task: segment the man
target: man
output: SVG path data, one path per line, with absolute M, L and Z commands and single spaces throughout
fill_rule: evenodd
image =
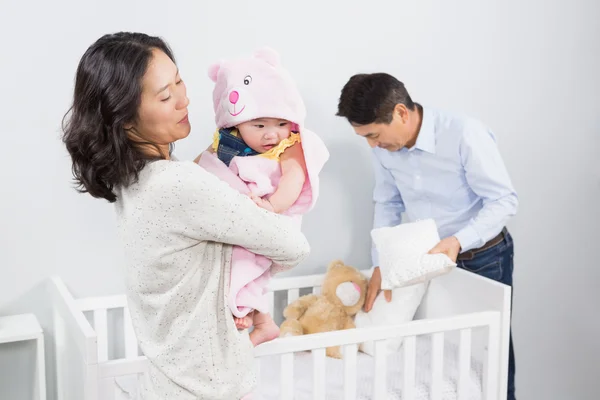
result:
M 346 84 L 341 92 L 337 115 L 347 119 L 357 134 L 366 138 L 372 149 L 375 176 L 374 201 L 374 228 L 401 224 L 402 212 L 412 221 L 430 218 L 435 219 L 441 239 L 430 253 L 444 253 L 464 269 L 512 286 L 513 258 L 513 241 L 505 227 L 507 222 L 517 211 L 518 199 L 496 144 L 493 133 L 482 123 L 473 119 L 427 108 L 413 102 L 403 83 L 385 73 L 354 75 Z M 367 293 L 365 311 L 369 312 L 382 285 L 377 251 L 373 245 L 372 256 L 374 269 Z M 509 349 L 508 400 L 515 400 L 514 376 L 515 364 L 511 337 Z M 384 291 L 386 300 L 391 301 L 391 291 Z

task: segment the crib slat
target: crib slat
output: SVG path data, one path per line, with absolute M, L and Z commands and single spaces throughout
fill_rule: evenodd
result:
M 274 315 L 274 313 L 275 293 L 271 291 L 265 294 L 267 300 L 269 312 L 272 317 Z
M 402 399 L 405 400 L 413 400 L 415 393 L 415 383 L 416 349 L 416 336 L 409 336 L 404 338 L 403 348 L 404 346 L 404 377 Z
M 312 288 L 312 293 L 316 295 L 320 295 L 321 293 L 321 287 L 318 287 L 316 286 Z
M 138 346 L 132 323 L 130 312 L 128 307 L 124 307 L 124 328 L 125 350 L 125 358 L 134 358 L 138 356 Z
M 97 335 L 98 357 L 98 362 L 103 362 L 108 360 L 108 336 L 107 313 L 107 309 L 98 309 L 93 312 L 94 329 Z
M 316 349 L 312 351 L 313 359 L 313 399 L 325 400 L 326 378 L 326 351 L 323 347 L 322 349 Z
M 497 392 L 498 390 L 498 376 L 499 354 L 499 331 L 498 333 L 499 319 L 489 325 L 488 330 L 488 338 L 486 359 L 484 365 L 484 400 L 496 399 L 498 396 Z
M 471 343 L 471 329 L 464 329 L 460 331 L 459 354 L 458 367 L 459 365 L 458 386 L 457 390 L 458 392 L 458 400 L 467 400 L 468 392 L 467 393 L 470 374 Z
M 432 400 L 442 400 L 443 372 L 444 348 L 444 332 L 432 334 L 432 353 L 431 368 L 432 378 L 431 391 L 430 395 Z
M 289 289 L 287 298 L 288 304 L 290 304 L 299 298 L 299 289 L 297 288 L 295 289 Z
M 344 370 L 344 400 L 356 400 L 357 378 L 357 350 L 358 346 L 354 344 L 343 346 Z
M 280 380 L 281 388 L 280 386 L 281 397 L 279 397 L 283 400 L 294 400 L 294 381 L 293 377 L 294 373 L 293 369 L 294 365 L 294 353 L 286 353 L 281 355 L 281 371 Z
M 387 399 L 387 386 L 386 388 L 387 380 L 387 344 L 385 340 L 375 341 L 375 360 L 374 383 L 374 400 L 383 400 Z

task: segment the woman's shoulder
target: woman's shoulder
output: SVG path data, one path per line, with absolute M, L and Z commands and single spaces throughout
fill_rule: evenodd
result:
M 192 161 L 166 160 L 159 160 L 148 165 L 144 172 L 149 185 L 165 188 L 173 186 L 179 186 L 183 183 L 191 180 L 195 182 L 202 182 L 205 178 L 205 171 L 197 164 Z
M 159 176 L 163 175 L 167 176 L 171 174 L 186 173 L 193 173 L 199 166 L 192 161 L 180 160 L 174 157 L 170 160 L 159 160 L 148 164 L 150 174 L 154 176 Z
M 137 181 L 119 190 L 119 196 L 124 202 L 143 203 L 151 204 L 155 207 L 171 207 L 185 199 L 197 196 L 198 192 L 206 190 L 207 184 L 206 182 L 207 178 L 202 168 L 191 161 L 158 160 L 147 164 L 140 172 Z
M 228 196 L 226 192 L 229 187 L 218 178 L 197 164 L 192 161 L 159 160 L 148 164 L 141 172 L 138 181 L 123 190 L 121 194 L 124 198 L 138 202 L 144 202 L 148 201 L 158 207 L 166 207 L 177 206 L 190 200 L 196 203 L 200 200 L 204 203 L 213 201 L 217 198 Z

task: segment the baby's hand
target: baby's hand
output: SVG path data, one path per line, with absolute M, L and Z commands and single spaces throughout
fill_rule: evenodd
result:
M 252 194 L 250 194 L 251 199 L 260 207 L 269 211 L 274 212 L 276 212 L 275 211 L 272 205 L 269 201 L 262 198 L 256 195 Z

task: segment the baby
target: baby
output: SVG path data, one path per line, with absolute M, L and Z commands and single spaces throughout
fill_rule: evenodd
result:
M 249 195 L 257 205 L 270 211 L 296 218 L 300 228 L 301 216 L 314 207 L 319 191 L 319 173 L 330 155 L 319 137 L 303 127 L 305 115 L 304 103 L 292 79 L 280 64 L 278 54 L 270 49 L 261 49 L 252 57 L 214 64 L 209 71 L 209 75 L 216 84 L 213 93 L 216 124 L 218 128 L 209 149 L 201 155 L 198 164 L 222 179 L 241 192 Z M 277 338 L 279 329 L 269 314 L 269 306 L 265 294 L 270 277 L 283 269 L 268 259 L 236 246 L 233 250 L 228 302 L 238 329 L 246 329 L 254 325 L 250 338 L 254 345 Z
M 210 151 L 216 152 L 220 160 L 229 166 L 232 156 L 231 149 L 239 145 L 242 149 L 242 153 L 238 156 L 250 156 L 259 155 L 266 158 L 279 161 L 281 170 L 281 177 L 274 193 L 266 199 L 252 193 L 250 195 L 257 205 L 272 212 L 279 213 L 285 212 L 298 200 L 306 179 L 307 172 L 299 133 L 292 131 L 292 123 L 286 120 L 266 117 L 256 119 L 239 124 L 235 129 L 223 129 L 216 133 Z

